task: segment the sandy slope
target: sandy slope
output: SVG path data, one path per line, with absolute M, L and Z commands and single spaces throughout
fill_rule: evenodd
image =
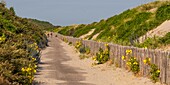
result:
M 94 32 L 95 29 L 93 29 L 86 34 L 79 37 L 80 38 L 84 38 L 90 35 Z
M 79 59 L 79 54 L 75 52 L 75 51 L 74 47 L 72 47 L 63 42 L 56 38 L 53 38 L 49 40 L 52 41 L 48 44 L 51 46 L 42 51 L 42 64 L 39 65 L 38 73 L 37 74 L 35 80 L 43 85 L 162 85 L 158 83 L 155 83 L 157 84 L 152 83 L 149 79 L 141 77 L 140 78 L 134 77 L 132 73 L 125 70 L 119 68 L 115 68 L 112 64 L 112 66 L 107 65 L 109 64 L 104 64 L 95 66 L 91 66 L 93 62 L 91 58 L 86 59 L 82 60 Z
M 143 42 L 145 40 L 144 37 L 150 37 L 151 38 L 155 36 L 164 37 L 162 36 L 166 35 L 166 33 L 170 32 L 170 20 L 163 22 L 161 25 L 154 29 L 148 32 L 143 36 L 142 35 L 139 39 L 140 42 Z

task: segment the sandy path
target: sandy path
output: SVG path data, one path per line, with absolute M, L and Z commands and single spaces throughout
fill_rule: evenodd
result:
M 141 78 L 134 77 L 131 72 L 128 72 L 124 70 L 117 68 L 116 68 L 113 66 L 109 66 L 106 64 L 94 66 L 92 66 L 92 62 L 93 62 L 90 58 L 88 59 L 80 60 L 78 56 L 79 56 L 79 54 L 75 52 L 74 48 L 61 41 L 57 38 L 50 38 L 49 47 L 48 47 L 44 50 L 42 52 L 41 64 L 39 64 L 39 68 L 36 76 L 35 77 L 35 81 L 39 82 L 39 84 L 37 85 L 160 85 L 159 83 L 153 84 L 149 79 L 140 77 Z

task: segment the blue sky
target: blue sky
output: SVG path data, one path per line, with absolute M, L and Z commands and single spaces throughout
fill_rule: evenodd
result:
M 64 26 L 74 24 L 86 24 L 98 21 L 102 19 L 106 19 L 110 17 L 120 13 L 126 10 L 137 6 L 142 4 L 154 1 L 155 0 L 6 0 L 7 6 L 8 7 L 14 7 L 15 10 L 17 15 L 22 17 L 33 18 L 41 20 L 48 21 L 55 25 L 60 25 Z

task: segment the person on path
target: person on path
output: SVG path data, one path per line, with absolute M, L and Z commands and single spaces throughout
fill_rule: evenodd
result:
M 49 37 L 49 32 L 47 35 L 48 39 Z
M 51 33 L 51 38 L 53 35 L 51 31 Z

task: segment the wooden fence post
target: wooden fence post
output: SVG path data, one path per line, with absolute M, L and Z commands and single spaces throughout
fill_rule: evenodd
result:
M 170 85 L 170 52 L 167 52 L 168 56 L 167 54 L 167 68 L 166 71 L 167 69 L 166 78 L 166 84 L 169 85 Z

